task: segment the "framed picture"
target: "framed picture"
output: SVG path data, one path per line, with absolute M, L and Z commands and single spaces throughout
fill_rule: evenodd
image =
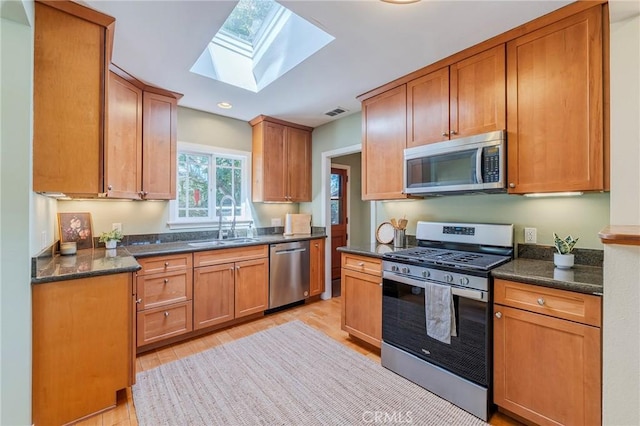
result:
M 59 233 L 61 242 L 68 242 L 75 241 L 77 244 L 77 249 L 93 248 L 93 240 L 91 215 L 88 211 L 83 213 L 58 213 Z

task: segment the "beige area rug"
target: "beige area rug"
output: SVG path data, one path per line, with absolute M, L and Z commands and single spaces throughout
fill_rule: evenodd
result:
M 374 361 L 354 351 L 299 321 L 293 321 L 138 374 L 136 384 L 133 388 L 134 403 L 140 425 L 226 425 L 374 425 L 381 424 L 426 425 L 487 425 L 483 421 L 386 369 Z

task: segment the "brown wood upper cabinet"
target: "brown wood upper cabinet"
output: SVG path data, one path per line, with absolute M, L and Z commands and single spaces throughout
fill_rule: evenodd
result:
M 177 100 L 181 95 L 161 89 L 148 86 L 114 65 L 111 65 L 109 74 L 108 99 L 108 110 L 105 167 L 106 196 L 112 198 L 147 199 L 164 200 L 175 199 L 176 193 L 177 111 Z
M 505 86 L 505 46 L 502 44 L 495 47 L 415 79 L 407 83 L 407 147 L 416 146 L 503 129 L 506 125 Z
M 37 192 L 60 192 L 73 197 L 101 197 L 133 199 L 175 199 L 175 182 L 177 102 L 182 95 L 148 85 L 110 64 L 114 19 L 73 2 L 63 1 L 37 1 L 36 6 L 34 61 L 34 95 L 33 190 Z
M 33 148 L 33 190 L 37 192 L 60 192 L 90 196 L 106 191 L 103 175 L 104 119 L 106 110 L 104 102 L 105 84 L 110 56 L 112 32 L 115 19 L 73 2 L 39 2 L 35 2 L 34 56 L 34 125 Z
M 598 6 L 569 17 L 518 38 L 508 43 L 507 48 L 508 167 L 509 193 L 597 190 L 605 189 L 603 119 L 603 55 L 602 8 Z
M 257 202 L 311 202 L 311 128 L 265 116 L 260 116 L 250 121 L 253 128 L 252 170 L 252 201 Z
M 363 134 L 362 145 L 362 200 L 402 199 L 407 197 L 403 191 L 403 157 L 406 144 L 406 85 L 403 85 L 362 101 Z

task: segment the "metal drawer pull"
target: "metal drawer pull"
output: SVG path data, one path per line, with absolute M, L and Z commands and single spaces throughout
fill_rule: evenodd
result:
M 165 262 L 164 265 L 166 267 L 170 266 L 169 265 L 169 262 Z
M 365 264 L 364 262 L 359 262 L 358 265 L 359 266 L 363 267 Z
M 165 317 L 168 317 L 169 316 L 169 312 L 165 311 L 164 314 Z
M 140 299 L 136 299 L 136 303 L 138 304 L 142 303 L 142 298 L 138 298 Z
M 496 318 L 500 319 L 502 317 L 502 313 L 500 312 L 496 312 L 495 314 Z
M 543 306 L 545 304 L 545 300 L 543 298 L 539 298 L 538 297 L 537 302 L 540 306 Z
M 166 285 L 169 281 L 169 279 L 165 278 L 164 281 L 164 282 Z

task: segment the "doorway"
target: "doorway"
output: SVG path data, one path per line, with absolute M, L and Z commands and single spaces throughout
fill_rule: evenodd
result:
M 340 295 L 340 288 L 339 283 L 341 271 L 341 253 L 336 250 L 339 247 L 347 245 L 348 237 L 348 232 L 349 190 L 348 192 L 350 167 L 336 164 L 332 164 L 330 179 L 331 245 L 331 270 L 332 294 L 334 297 Z

